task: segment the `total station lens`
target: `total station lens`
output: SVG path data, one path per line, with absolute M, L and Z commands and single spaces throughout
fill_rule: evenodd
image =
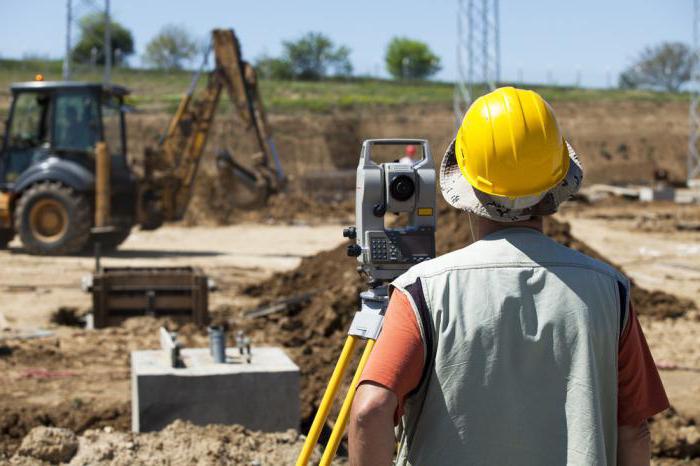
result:
M 409 177 L 405 175 L 401 175 L 392 180 L 390 187 L 390 193 L 393 198 L 399 201 L 405 201 L 411 198 L 415 191 L 415 185 L 413 180 Z

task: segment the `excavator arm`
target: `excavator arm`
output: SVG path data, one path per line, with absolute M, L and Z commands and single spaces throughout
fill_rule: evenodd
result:
M 226 92 L 238 114 L 241 124 L 252 134 L 260 151 L 250 155 L 247 163 L 239 162 L 227 152 L 218 153 L 217 166 L 223 192 L 229 193 L 231 204 L 240 207 L 256 207 L 264 203 L 270 195 L 280 191 L 284 184 L 284 175 L 273 143 L 271 131 L 258 90 L 257 79 L 253 67 L 241 59 L 240 45 L 233 31 L 229 29 L 217 29 L 212 32 L 212 44 L 215 60 L 215 68 L 206 75 L 207 82 L 203 90 L 196 92 L 198 82 L 201 77 L 201 70 L 196 73 L 188 90 L 183 96 L 171 121 L 157 148 L 146 150 L 139 213 L 142 226 L 149 228 L 157 227 L 164 221 L 180 220 L 184 215 L 192 195 L 192 191 L 222 92 Z M 206 64 L 207 51 L 202 69 Z M 270 167 L 271 160 L 275 168 Z

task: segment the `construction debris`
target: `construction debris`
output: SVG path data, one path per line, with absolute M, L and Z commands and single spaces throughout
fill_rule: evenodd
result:
M 245 317 L 250 318 L 257 318 L 266 316 L 284 311 L 288 311 L 291 306 L 298 306 L 306 304 L 316 292 L 307 292 L 284 299 L 276 301 L 272 303 L 244 312 Z

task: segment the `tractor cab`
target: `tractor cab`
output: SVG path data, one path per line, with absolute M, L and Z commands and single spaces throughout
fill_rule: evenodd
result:
M 106 142 L 111 162 L 110 183 L 117 188 L 111 193 L 115 203 L 113 214 L 120 233 L 115 241 L 126 237 L 134 220 L 134 205 L 136 182 L 127 164 L 124 107 L 124 99 L 129 90 L 119 86 L 73 82 L 56 82 L 34 81 L 11 85 L 12 102 L 0 151 L 0 248 L 18 232 L 24 245 L 30 252 L 44 254 L 70 254 L 78 252 L 88 246 L 92 228 L 95 185 L 95 147 L 100 140 Z
M 72 161 L 92 171 L 94 163 L 93 153 L 97 141 L 104 140 L 112 154 L 126 156 L 123 105 L 123 98 L 127 93 L 127 89 L 117 86 L 104 87 L 100 84 L 90 84 L 67 82 L 49 82 L 37 81 L 11 85 L 13 99 L 2 147 L 2 158 L 0 164 L 0 186 L 12 189 L 13 184 L 32 166 L 51 157 L 57 157 Z

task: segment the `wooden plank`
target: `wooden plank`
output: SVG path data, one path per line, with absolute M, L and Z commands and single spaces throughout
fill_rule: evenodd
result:
M 208 281 L 206 276 L 197 276 L 193 278 L 194 283 L 193 290 L 193 319 L 196 324 L 200 326 L 204 326 L 208 324 L 209 317 L 208 314 Z
M 126 309 L 143 310 L 145 312 L 148 306 L 148 298 L 145 294 L 141 296 L 135 295 L 110 295 L 107 300 L 107 306 L 110 310 L 115 309 Z M 154 309 L 165 314 L 170 310 L 185 310 L 192 311 L 192 300 L 191 295 L 171 296 L 166 296 L 156 295 L 154 302 Z
M 104 276 L 104 279 L 109 281 L 111 287 L 130 287 L 140 289 L 148 289 L 159 286 L 168 287 L 178 286 L 179 287 L 188 287 L 191 282 L 192 274 L 164 274 L 160 275 L 144 274 L 136 274 L 128 276 L 124 275 L 110 275 Z

